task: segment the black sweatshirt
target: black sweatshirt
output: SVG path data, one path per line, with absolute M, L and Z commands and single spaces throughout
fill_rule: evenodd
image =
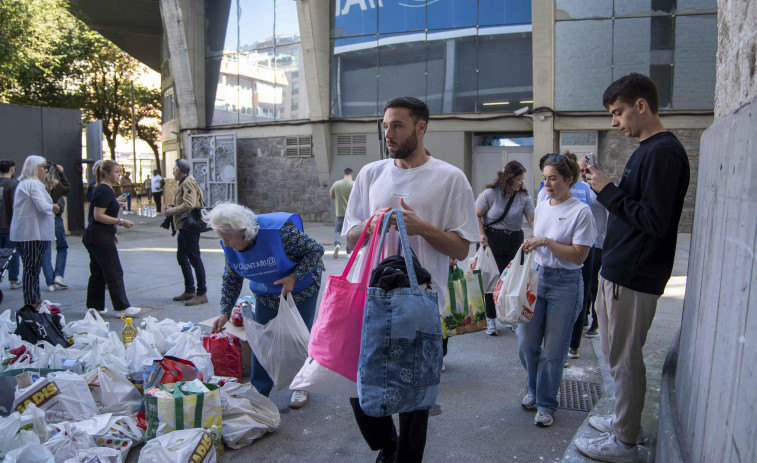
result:
M 661 295 L 671 275 L 674 261 L 678 226 L 689 181 L 690 171 L 687 154 L 677 138 L 671 132 L 660 132 L 644 140 L 628 160 L 619 185 L 609 184 L 598 193 L 597 200 L 609 210 L 606 238 L 603 245 L 601 276 L 607 280 L 639 292 Z

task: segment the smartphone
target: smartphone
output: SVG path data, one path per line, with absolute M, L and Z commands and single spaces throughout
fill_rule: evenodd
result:
M 594 165 L 593 152 L 591 152 L 584 155 L 584 159 L 587 165 L 588 168 L 588 166 L 592 166 Z

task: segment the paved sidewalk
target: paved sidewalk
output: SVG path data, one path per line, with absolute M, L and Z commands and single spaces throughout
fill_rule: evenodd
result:
M 526 462 L 559 461 L 571 444 L 572 438 L 589 414 L 579 411 L 557 410 L 553 427 L 544 430 L 533 425 L 533 413 L 521 409 L 520 401 L 525 392 L 526 375 L 517 357 L 517 340 L 510 330 L 501 330 L 499 336 L 489 337 L 481 332 L 451 338 L 438 402 L 439 408 L 430 419 L 425 461 L 505 461 Z M 188 308 L 170 299 L 183 292 L 183 280 L 175 257 L 176 239 L 159 227 L 162 217 L 125 216 L 138 224 L 132 229 L 119 231 L 119 251 L 125 274 L 125 286 L 132 305 L 155 308 L 148 315 L 160 318 L 198 322 L 218 314 L 224 258 L 217 241 L 210 233 L 204 234 L 200 242 L 208 280 L 208 304 Z M 288 408 L 289 391 L 273 391 L 271 398 L 282 412 L 282 423 L 277 430 L 243 449 L 225 452 L 224 462 L 300 462 L 373 462 L 376 456 L 365 444 L 355 424 L 348 401 L 343 398 L 315 394 L 304 409 L 295 411 Z M 42 298 L 61 303 L 68 322 L 84 317 L 89 258 L 79 236 L 68 236 L 70 247 L 65 279 L 70 289 L 49 293 L 42 289 Z M 652 329 L 648 346 L 651 352 L 668 345 L 680 321 L 681 300 L 675 299 L 670 309 L 661 307 Z M 305 223 L 305 231 L 324 245 L 325 276 L 341 273 L 347 261 L 343 254 L 338 260 L 333 259 L 333 223 Z M 602 382 L 595 352 L 585 338 L 581 351 L 581 359 L 571 360 L 565 371 L 565 379 Z M 9 290 L 7 282 L 3 282 L 4 298 L 0 310 L 21 308 L 22 290 Z M 111 315 L 108 319 L 112 330 L 119 330 L 123 323 Z M 130 452 L 129 462 L 137 462 L 138 448 Z M 250 294 L 246 286 L 242 294 Z

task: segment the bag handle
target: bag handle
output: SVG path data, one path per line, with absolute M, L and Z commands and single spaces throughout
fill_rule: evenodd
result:
M 416 274 L 412 259 L 414 254 L 410 246 L 401 209 L 395 209 L 390 211 L 389 211 L 385 217 L 381 235 L 380 247 L 382 250 L 388 229 L 389 219 L 392 214 L 396 215 L 397 228 L 399 233 L 399 245 L 403 251 L 406 268 L 412 290 L 420 290 L 418 283 Z M 378 265 L 378 259 L 373 269 L 375 269 Z
M 370 270 L 376 250 L 377 235 L 376 230 L 381 229 L 382 220 L 384 216 L 385 212 L 381 211 L 373 214 L 363 230 L 359 239 L 356 244 L 351 256 L 340 278 L 346 279 L 353 266 L 354 262 L 358 255 L 358 251 L 362 246 L 365 237 L 370 227 L 370 224 L 374 217 L 377 217 L 377 221 L 375 226 L 367 256 L 367 262 L 363 270 L 360 281 L 363 283 L 367 284 L 370 274 Z

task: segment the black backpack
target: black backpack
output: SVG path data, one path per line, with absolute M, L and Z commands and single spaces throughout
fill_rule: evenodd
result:
M 60 320 L 61 316 L 57 314 L 41 313 L 37 312 L 32 305 L 26 305 L 16 312 L 16 320 L 17 326 L 15 331 L 23 340 L 35 345 L 40 341 L 44 340 L 54 345 L 69 346 L 65 336 L 62 331 L 62 326 Z

